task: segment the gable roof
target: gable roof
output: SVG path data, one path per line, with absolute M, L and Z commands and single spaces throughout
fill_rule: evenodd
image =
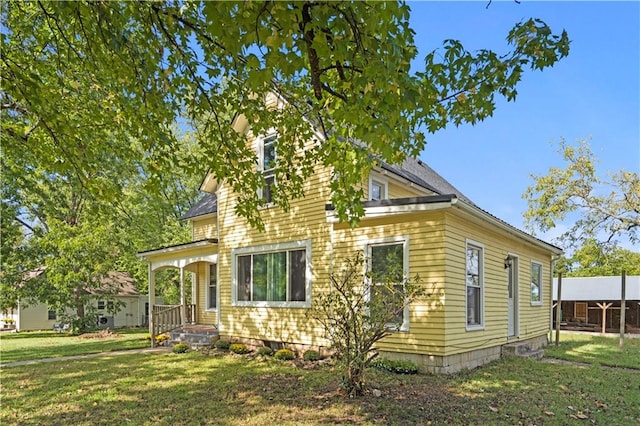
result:
M 99 278 L 100 286 L 92 289 L 88 289 L 88 293 L 97 296 L 105 294 L 120 296 L 137 296 L 139 293 L 135 285 L 133 277 L 128 272 L 115 271 L 111 271 Z M 46 267 L 42 266 L 28 272 L 24 276 L 24 281 L 40 278 L 46 276 Z
M 434 170 L 425 163 L 420 160 L 411 157 L 407 157 L 401 165 L 392 165 L 382 162 L 380 166 L 383 169 L 438 195 L 453 195 L 469 204 L 476 205 L 470 199 Z M 185 220 L 210 214 L 217 213 L 217 194 L 204 192 L 202 196 L 179 220 Z

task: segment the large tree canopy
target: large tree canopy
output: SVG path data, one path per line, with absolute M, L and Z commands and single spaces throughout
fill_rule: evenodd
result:
M 508 47 L 500 54 L 485 49 L 471 54 L 456 40 L 446 40 L 442 48 L 428 54 L 414 73 L 410 70 L 417 53 L 409 23 L 409 5 L 393 2 L 257 2 L 168 1 L 164 2 L 86 2 L 2 1 L 1 110 L 3 155 L 23 159 L 22 170 L 38 169 L 38 173 L 75 177 L 77 186 L 105 200 L 116 198 L 119 188 L 102 172 L 106 161 L 137 161 L 151 180 L 176 167 L 197 175 L 209 170 L 240 194 L 237 211 L 255 225 L 260 225 L 258 189 L 264 184 L 262 175 L 254 173 L 256 158 L 240 136 L 228 124 L 235 112 L 246 115 L 256 135 L 274 127 L 280 134 L 276 147 L 283 161 L 277 163 L 274 202 L 286 209 L 291 198 L 302 195 L 303 182 L 317 164 L 331 166 L 335 174 L 332 184 L 333 202 L 341 219 L 355 221 L 362 212 L 360 183 L 371 167 L 371 156 L 393 163 L 422 151 L 426 132 L 435 132 L 448 124 L 473 123 L 492 115 L 496 93 L 513 100 L 523 70 L 549 67 L 569 52 L 567 33 L 554 35 L 544 22 L 534 19 L 517 23 L 507 35 Z M 175 156 L 180 149 L 174 123 L 196 128 L 204 149 L 203 156 Z M 265 95 L 275 90 L 287 101 L 283 109 L 265 107 Z M 316 137 L 314 126 L 324 133 L 313 148 L 300 151 L 301 144 Z M 132 140 L 141 145 L 141 150 L 132 149 Z
M 576 248 L 596 240 L 607 245 L 623 242 L 637 243 L 639 239 L 640 219 L 640 178 L 638 173 L 620 170 L 604 178 L 597 170 L 597 159 L 593 154 L 587 141 L 582 141 L 575 146 L 567 144 L 563 139 L 560 143 L 560 153 L 567 166 L 550 168 L 546 175 L 532 176 L 534 183 L 528 188 L 523 196 L 528 202 L 528 210 L 524 213 L 529 229 L 533 232 L 540 230 L 544 232 L 554 228 L 557 222 L 565 219 L 570 215 L 577 215 L 575 222 L 559 238 L 559 242 L 566 248 Z

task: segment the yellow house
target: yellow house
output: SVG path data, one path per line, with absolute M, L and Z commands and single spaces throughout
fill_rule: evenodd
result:
M 192 242 L 138 253 L 149 262 L 149 294 L 154 295 L 155 271 L 167 267 L 180 269 L 183 298 L 178 306 L 154 306 L 150 327 L 152 335 L 179 326 L 186 332 L 209 329 L 226 338 L 257 344 L 282 344 L 293 347 L 328 347 L 320 326 L 309 319 L 307 312 L 314 302 L 314 295 L 329 288 L 329 277 L 334 265 L 361 249 L 374 266 L 383 256 L 396 256 L 403 265 L 406 276 L 419 275 L 432 295 L 410 305 L 399 320 L 398 330 L 378 344 L 379 351 L 387 357 L 407 358 L 419 364 L 424 372 L 452 372 L 477 366 L 499 357 L 505 345 L 520 344 L 534 350 L 546 345 L 550 325 L 552 298 L 551 290 L 553 259 L 561 253 L 560 249 L 513 227 L 480 208 L 423 162 L 408 158 L 402 165 L 383 164 L 372 171 L 364 187 L 368 199 L 364 202 L 365 214 L 356 229 L 338 221 L 330 204 L 330 170 L 319 168 L 305 184 L 305 197 L 292 201 L 288 213 L 272 205 L 263 209 L 264 231 L 255 230 L 233 212 L 237 198 L 226 183 L 209 174 L 200 186 L 205 196 L 184 216 L 192 225 Z M 252 135 L 245 119 L 241 115 L 232 122 L 237 131 L 245 133 L 256 150 L 259 161 L 258 169 L 270 184 L 275 178 L 271 168 L 277 159 L 273 143 L 278 134 Z M 187 304 L 184 290 L 186 273 L 192 273 L 192 300 Z M 261 195 L 268 201 L 270 196 L 267 186 Z

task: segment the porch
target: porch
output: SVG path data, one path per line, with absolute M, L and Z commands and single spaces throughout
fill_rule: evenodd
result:
M 149 264 L 149 277 L 148 286 L 149 300 L 148 304 L 149 314 L 149 330 L 152 346 L 156 346 L 156 336 L 166 333 L 171 332 L 173 341 L 204 344 L 208 341 L 212 342 L 214 336 L 217 340 L 218 317 L 217 312 L 217 239 L 205 239 L 188 243 L 173 245 L 138 253 L 138 257 L 145 259 Z M 180 303 L 172 305 L 165 304 L 161 305 L 154 304 L 156 272 L 169 268 L 178 269 L 180 274 Z M 185 278 L 187 274 L 191 274 L 191 301 L 187 303 Z M 193 337 L 199 335 L 205 337 Z

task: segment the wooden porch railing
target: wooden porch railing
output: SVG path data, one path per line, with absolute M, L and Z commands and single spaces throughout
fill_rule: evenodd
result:
M 185 324 L 191 324 L 195 323 L 196 315 L 196 307 L 193 303 L 188 305 L 154 305 L 152 309 L 152 322 L 153 326 L 151 332 L 152 345 L 155 345 L 155 337 L 163 333 L 179 328 L 183 325 L 182 318 L 183 309 L 185 309 Z

